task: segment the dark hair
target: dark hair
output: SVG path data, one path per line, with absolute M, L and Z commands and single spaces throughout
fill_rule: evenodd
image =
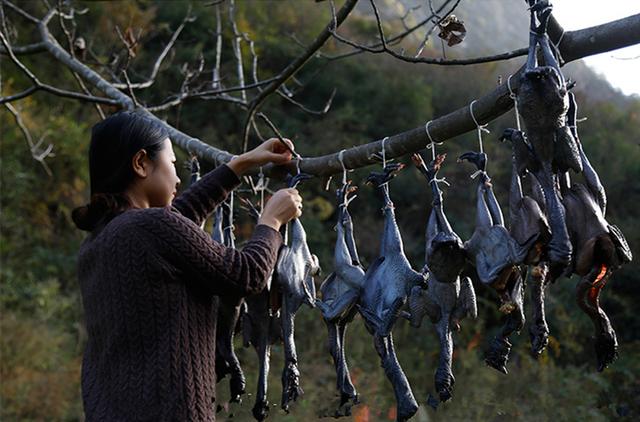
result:
M 132 165 L 132 159 L 137 152 L 144 149 L 152 161 L 163 147 L 163 142 L 168 136 L 168 131 L 159 123 L 149 118 L 130 111 L 124 111 L 113 115 L 93 126 L 89 151 L 89 160 L 91 199 L 89 204 L 72 210 L 72 218 L 79 230 L 92 231 L 99 225 L 104 225 L 115 216 L 129 208 L 130 204 L 124 193 L 135 177 Z

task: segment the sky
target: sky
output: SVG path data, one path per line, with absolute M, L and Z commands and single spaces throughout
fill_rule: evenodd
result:
M 597 25 L 628 16 L 640 13 L 640 0 L 608 0 L 604 2 L 600 0 L 554 0 L 553 5 L 553 14 L 566 31 L 575 30 Z M 633 46 L 585 58 L 584 62 L 601 74 L 615 87 L 620 89 L 624 93 L 628 95 L 633 94 L 640 95 L 640 45 Z

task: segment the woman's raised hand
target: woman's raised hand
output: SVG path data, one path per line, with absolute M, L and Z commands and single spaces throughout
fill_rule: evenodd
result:
M 292 219 L 300 217 L 302 213 L 302 199 L 297 189 L 293 188 L 285 188 L 277 191 L 268 201 L 265 205 L 264 209 L 258 223 L 267 225 L 279 231 L 280 226 L 286 223 Z
M 294 144 L 288 139 L 283 140 L 289 147 L 288 149 L 278 138 L 270 138 L 252 150 L 236 157 L 227 164 L 238 176 L 242 176 L 246 172 L 256 167 L 271 163 L 278 165 L 286 163 L 292 159 L 292 152 L 294 149 Z

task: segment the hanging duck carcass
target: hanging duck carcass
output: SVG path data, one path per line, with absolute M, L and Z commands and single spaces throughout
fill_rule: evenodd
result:
M 281 319 L 284 344 L 285 360 L 282 375 L 282 397 L 281 406 L 283 410 L 288 411 L 290 403 L 303 394 L 303 390 L 300 386 L 298 364 L 294 335 L 294 325 L 296 313 L 302 304 L 306 304 L 311 307 L 315 307 L 316 295 L 314 277 L 320 273 L 318 258 L 309 251 L 305 230 L 298 218 L 291 220 L 290 241 L 287 245 L 287 227 L 283 227 L 285 243 L 281 248 L 274 273 L 273 278 L 275 286 L 282 294 L 282 302 Z M 313 177 L 302 173 L 300 173 L 290 178 L 289 187 L 295 187 L 300 181 Z
M 359 260 L 353 232 L 353 222 L 348 211 L 348 205 L 354 197 L 348 198 L 356 189 L 349 180 L 337 191 L 338 201 L 338 221 L 336 226 L 337 236 L 334 257 L 334 270 L 321 285 L 320 290 L 323 300 L 317 300 L 316 305 L 321 311 L 328 330 L 329 340 L 329 350 L 333 359 L 337 378 L 337 388 L 340 393 L 340 405 L 333 416 L 348 416 L 352 405 L 358 403 L 358 396 L 355 388 L 351 380 L 345 354 L 345 335 L 347 326 L 353 319 L 357 311 L 356 304 L 361 294 L 365 273 Z
M 375 346 L 386 375 L 393 387 L 397 406 L 397 420 L 402 421 L 411 417 L 419 409 L 408 381 L 397 359 L 393 343 L 392 328 L 398 318 L 412 288 L 425 283 L 424 275 L 413 270 L 404 253 L 401 236 L 395 219 L 394 206 L 389 196 L 387 183 L 403 168 L 404 164 L 390 164 L 385 166 L 382 173 L 372 172 L 366 182 L 373 185 L 382 193 L 385 219 L 380 250 L 380 255 L 366 271 L 360 303 L 360 312 L 364 319 L 368 330 L 373 334 Z
M 218 383 L 229 374 L 230 402 L 240 402 L 241 396 L 245 393 L 246 381 L 240 362 L 235 352 L 234 337 L 239 330 L 240 315 L 244 305 L 244 298 L 227 296 L 219 298 L 216 331 L 216 378 Z M 214 215 L 213 236 L 214 240 L 219 241 L 217 237 L 222 236 L 222 242 L 226 247 L 235 248 L 235 237 L 233 231 L 233 201 L 234 195 L 231 191 L 229 198 L 218 207 Z
M 409 297 L 410 319 L 412 326 L 419 327 L 425 314 L 435 326 L 440 344 L 440 354 L 438 367 L 435 374 L 435 387 L 441 402 L 450 400 L 455 380 L 452 370 L 453 344 L 452 331 L 459 328 L 459 322 L 466 316 L 477 317 L 476 297 L 471 281 L 468 277 L 460 278 L 466 263 L 466 253 L 462 242 L 451 226 L 444 212 L 442 193 L 439 187 L 437 176 L 446 155 L 439 155 L 426 166 L 420 154 L 414 154 L 411 159 L 420 172 L 425 176 L 433 194 L 432 209 L 428 220 L 426 234 L 425 270 L 428 271 L 427 288 L 420 286 L 414 286 Z M 428 401 L 435 408 L 438 402 L 430 397 Z
M 545 289 L 549 281 L 548 277 L 547 246 L 552 234 L 544 210 L 544 195 L 536 178 L 532 174 L 528 178 L 531 183 L 531 196 L 523 194 L 522 177 L 528 173 L 527 167 L 532 159 L 530 149 L 525 143 L 522 132 L 507 128 L 500 139 L 512 141 L 512 166 L 511 184 L 509 200 L 510 233 L 514 240 L 523 248 L 528 249 L 523 264 L 530 267 L 531 281 L 532 321 L 529 327 L 529 331 L 531 342 L 531 351 L 534 356 L 539 356 L 547 346 L 549 331 L 545 316 L 544 303 Z M 513 141 L 518 136 L 520 141 Z
M 567 85 L 557 60 L 552 51 L 547 33 L 547 28 L 552 8 L 547 0 L 528 0 L 531 7 L 530 16 L 530 40 L 528 56 L 525 70 L 520 80 L 518 91 L 518 110 L 524 120 L 527 136 L 532 147 L 532 152 L 541 166 L 536 176 L 544 192 L 545 207 L 552 235 L 548 245 L 548 252 L 550 263 L 550 270 L 555 277 L 569 266 L 572 254 L 572 249 L 565 220 L 565 214 L 558 189 L 555 182 L 559 173 L 563 173 L 570 169 L 581 173 L 582 166 L 576 141 L 564 121 L 569 105 Z M 540 46 L 544 65 L 538 65 L 536 46 Z
M 271 346 L 282 340 L 279 305 L 280 299 L 277 291 L 271 288 L 271 276 L 266 288 L 257 295 L 245 297 L 246 308 L 242 312 L 242 331 L 244 347 L 254 346 L 259 362 L 259 368 L 256 397 L 252 412 L 255 419 L 261 421 L 267 418 L 269 410 L 269 403 L 267 398 L 268 384 L 268 376 L 270 368 L 270 358 Z M 244 207 L 257 222 L 261 213 L 248 200 L 241 198 Z
M 507 315 L 505 323 L 498 334 L 493 339 L 485 356 L 485 362 L 490 366 L 506 374 L 507 370 L 506 366 L 511 348 L 509 337 L 513 332 L 519 332 L 523 327 L 525 320 L 523 305 L 523 280 L 520 267 L 530 248 L 530 244 L 519 245 L 513 238 L 505 227 L 503 215 L 486 171 L 487 157 L 484 152 L 468 152 L 459 157 L 459 162 L 468 161 L 474 164 L 478 170 L 474 176 L 478 177 L 476 216 L 476 225 L 473 235 L 465 244 L 465 248 L 473 262 L 478 278 L 482 284 L 490 286 L 497 291 L 501 302 L 499 310 Z

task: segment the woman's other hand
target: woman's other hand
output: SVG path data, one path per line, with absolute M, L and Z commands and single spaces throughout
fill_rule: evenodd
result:
M 302 213 L 302 198 L 299 194 L 298 190 L 294 188 L 279 189 L 267 202 L 258 223 L 267 225 L 279 231 L 281 225 L 285 224 L 292 219 L 300 217 Z
M 294 144 L 288 139 L 283 139 L 289 147 L 288 149 L 278 138 L 270 138 L 252 150 L 236 157 L 230 161 L 227 165 L 240 177 L 248 171 L 255 167 L 262 166 L 269 163 L 277 165 L 286 163 L 292 159 L 292 152 L 294 149 Z

